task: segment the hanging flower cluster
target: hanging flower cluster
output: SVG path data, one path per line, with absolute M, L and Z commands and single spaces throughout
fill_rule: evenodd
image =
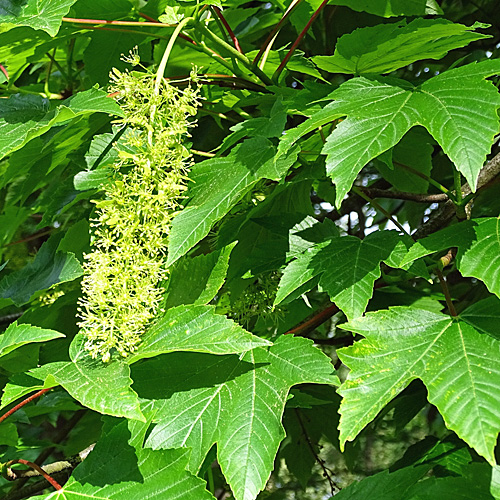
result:
M 281 308 L 272 306 L 276 296 L 281 275 L 274 271 L 260 274 L 233 302 L 228 316 L 247 328 L 251 321 L 259 317 L 266 318 L 271 318 L 277 322 L 282 314 Z
M 111 75 L 111 92 L 115 93 L 124 114 L 121 124 L 129 128 L 117 147 L 119 160 L 115 163 L 113 182 L 104 186 L 105 198 L 97 203 L 96 216 L 91 222 L 93 232 L 91 252 L 85 256 L 83 285 L 83 296 L 79 303 L 80 328 L 86 339 L 85 347 L 94 358 L 102 357 L 103 361 L 109 361 L 114 350 L 123 356 L 136 350 L 145 327 L 159 311 L 163 292 L 161 285 L 167 274 L 164 264 L 167 247 L 166 243 L 172 218 L 179 209 L 192 161 L 189 150 L 182 144 L 194 122 L 188 119 L 195 115 L 199 101 L 198 90 L 190 85 L 181 90 L 162 80 L 159 88 L 154 74 L 122 72 L 114 69 Z

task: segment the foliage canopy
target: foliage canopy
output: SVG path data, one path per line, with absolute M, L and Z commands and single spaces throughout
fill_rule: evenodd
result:
M 50 0 L 0 0 L 0 323 L 0 456 L 0 491 L 5 500 L 31 498 L 287 500 L 317 498 L 404 500 L 435 498 L 500 500 L 497 439 L 500 431 L 500 150 L 499 146 L 500 12 L 494 0 L 294 0 L 290 1 Z

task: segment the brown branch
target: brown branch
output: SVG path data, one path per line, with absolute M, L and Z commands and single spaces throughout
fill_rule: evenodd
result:
M 294 335 L 305 336 L 312 331 L 325 322 L 340 310 L 338 308 L 335 304 L 330 304 L 327 308 L 317 313 L 309 319 L 303 323 L 287 331 L 285 334 L 290 334 Z
M 51 234 L 55 229 L 56 228 L 49 228 L 51 229 L 43 230 L 39 231 L 29 236 L 19 240 L 2 245 L 2 247 L 7 247 L 31 241 L 38 238 Z
M 24 313 L 24 311 L 20 312 L 5 315 L 0 317 L 0 325 L 13 323 L 15 321 L 21 317 Z
M 360 189 L 371 198 L 382 198 L 397 199 L 422 203 L 440 203 L 448 201 L 449 199 L 447 195 L 443 193 L 437 194 L 421 194 L 408 192 L 392 191 L 381 189 L 365 187 L 361 187 Z
M 167 24 L 162 23 L 157 21 L 151 22 L 118 21 L 110 20 L 84 19 L 64 17 L 62 19 L 63 22 L 69 22 L 78 24 L 91 25 L 100 25 L 123 26 L 138 26 L 136 27 L 145 26 L 164 27 L 168 28 L 175 27 L 175 25 Z M 196 45 L 196 43 L 193 39 L 186 35 L 181 33 L 177 36 L 191 43 Z M 86 26 L 86 29 L 93 29 L 87 26 Z M 151 36 L 155 35 L 149 34 Z
M 51 441 L 54 445 L 62 442 L 87 411 L 85 408 L 74 413 L 73 416 L 62 425 L 51 439 Z M 45 461 L 54 451 L 56 447 L 52 446 L 44 449 L 33 462 L 43 467 Z M 29 479 L 30 478 L 25 476 L 19 478 L 19 480 L 14 483 L 12 488 L 9 493 L 19 490 L 24 486 Z
M 28 462 L 21 459 L 8 462 L 6 470 L 8 479 L 12 481 L 23 478 L 37 477 L 42 476 L 46 478 L 46 474 L 53 474 L 62 472 L 68 469 L 73 469 L 86 458 L 93 449 L 95 445 L 95 443 L 89 446 L 85 449 L 77 454 L 65 460 L 58 461 L 53 463 L 41 466 L 32 462 L 26 463 L 34 470 L 14 470 L 10 468 L 10 464 Z
M 345 347 L 349 346 L 353 344 L 355 340 L 353 336 L 347 336 L 343 337 L 339 337 L 320 339 L 315 339 L 311 338 L 315 344 L 320 345 L 327 345 L 337 347 Z
M 312 331 L 325 322 L 340 310 L 335 304 L 331 303 L 329 306 L 313 315 L 303 323 L 300 324 L 284 333 L 284 335 L 291 334 L 306 337 Z M 374 290 L 388 286 L 388 284 L 380 280 L 374 283 Z M 323 343 L 327 343 L 317 338 L 318 344 Z M 334 339 L 324 339 L 327 340 L 334 341 Z M 334 345 L 335 341 L 330 343 Z M 313 339 L 316 343 L 316 339 Z
M 21 500 L 26 498 L 30 498 L 42 492 L 48 488 L 49 484 L 45 478 L 35 483 L 25 486 L 24 488 L 7 493 L 1 500 Z M 71 470 L 66 470 L 59 473 L 53 474 L 52 477 L 60 483 L 65 483 L 69 477 Z
M 440 208 L 433 213 L 427 222 L 424 223 L 413 235 L 415 239 L 421 239 L 447 226 L 453 219 L 456 213 L 456 208 L 452 201 L 448 201 L 440 206 Z M 500 173 L 500 152 L 483 166 L 479 174 L 477 184 L 477 192 L 491 183 Z M 468 196 L 472 191 L 468 183 L 465 183 L 462 187 L 462 197 Z
M 94 443 L 81 452 L 65 461 L 60 461 L 40 467 L 44 472 L 52 474 L 52 478 L 63 483 L 68 479 L 73 469 L 87 457 L 94 447 Z M 25 498 L 29 498 L 47 488 L 47 480 L 43 480 L 38 482 L 10 492 L 1 499 L 4 500 L 20 500 Z M 31 477 L 39 477 L 42 475 L 34 471 L 28 471 L 12 470 L 9 472 L 16 475 L 12 480 L 19 479 L 19 483 Z
M 75 18 L 63 17 L 62 20 L 64 22 L 68 22 L 80 24 L 101 24 L 110 25 L 133 26 L 143 26 L 166 27 L 175 27 L 175 24 L 166 24 L 155 21 L 155 22 L 120 21 L 114 20 L 91 19 Z
M 199 77 L 203 84 L 210 85 L 216 85 L 221 87 L 225 87 L 251 90 L 266 93 L 270 92 L 265 88 L 257 83 L 232 75 L 214 74 L 200 74 Z M 205 81 L 204 79 L 208 79 Z
M 348 214 L 353 211 L 358 212 L 368 202 L 353 192 L 351 192 L 347 198 L 343 201 L 339 210 L 333 210 L 319 216 L 318 220 L 322 221 L 321 217 L 328 218 L 334 221 L 338 220 L 343 216 Z M 390 189 L 390 183 L 384 179 L 379 179 L 369 188 Z M 311 201 L 318 204 L 324 201 L 322 198 L 311 196 Z
M 85 26 L 85 30 L 98 30 L 125 33 L 137 34 L 142 35 L 148 37 L 153 37 L 157 39 L 162 39 L 169 40 L 170 38 L 169 36 L 165 36 L 138 30 L 133 30 L 122 28 L 109 28 L 101 26 Z
M 147 20 L 148 21 L 153 22 L 151 23 L 161 24 L 161 22 L 142 12 L 138 12 L 139 16 Z

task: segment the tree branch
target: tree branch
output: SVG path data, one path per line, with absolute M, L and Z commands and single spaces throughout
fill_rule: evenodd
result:
M 61 490 L 62 486 L 53 478 L 51 477 L 50 472 L 49 467 L 43 468 L 36 464 L 32 462 L 28 461 L 24 459 L 14 459 L 7 462 L 5 470 L 5 475 L 6 479 L 10 480 L 14 480 L 19 476 L 15 473 L 25 473 L 26 475 L 30 474 L 30 476 L 42 476 L 57 490 Z M 10 466 L 14 464 L 21 464 L 29 466 L 31 469 L 29 470 L 17 471 L 12 470 Z M 53 472 L 58 472 L 63 469 L 59 469 Z
M 74 413 L 72 417 L 68 420 L 59 429 L 59 426 L 54 436 L 52 436 L 51 441 L 54 445 L 43 450 L 34 461 L 35 464 L 42 466 L 45 461 L 54 451 L 57 444 L 63 441 L 87 411 L 85 408 Z M 30 478 L 25 476 L 14 483 L 12 488 L 9 493 L 21 489 Z
M 259 51 L 252 62 L 253 66 L 258 64 L 262 56 L 266 51 L 272 42 L 285 21 L 302 0 L 293 0 L 286 11 L 283 16 L 270 33 L 262 45 Z
M 49 487 L 48 481 L 44 479 L 42 480 L 18 490 L 9 493 L 2 497 L 2 500 L 21 500 L 26 498 L 30 498 L 41 492 Z M 69 469 L 59 473 L 54 474 L 53 478 L 59 482 L 64 484 L 64 483 L 69 477 L 70 473 Z
M 355 338 L 352 336 L 346 336 L 344 337 L 337 337 L 321 339 L 317 339 L 309 337 L 315 344 L 320 345 L 327 345 L 337 347 L 346 347 L 354 344 Z
M 13 313 L 5 315 L 0 317 L 0 325 L 13 323 L 15 321 L 21 317 L 24 313 L 24 311 L 20 311 L 22 312 Z
M 442 272 L 439 268 L 435 270 L 445 297 L 448 310 L 451 316 L 455 317 L 457 316 L 457 312 L 454 306 L 452 298 L 445 278 L 444 277 Z
M 73 469 L 86 458 L 93 449 L 95 445 L 95 442 L 77 454 L 65 460 L 58 461 L 53 463 L 41 466 L 28 470 L 17 470 L 7 467 L 7 473 L 8 479 L 13 481 L 22 478 L 37 477 L 45 474 L 53 474 L 65 471 L 67 469 Z
M 422 194 L 407 192 L 393 191 L 367 187 L 362 187 L 359 189 L 371 198 L 382 198 L 397 199 L 422 203 L 440 203 L 448 201 L 449 199 L 447 195 L 443 193 L 437 194 Z
M 421 239 L 431 234 L 448 225 L 456 215 L 456 207 L 452 201 L 446 201 L 436 212 L 432 214 L 428 221 L 423 224 L 413 235 L 415 239 Z M 500 152 L 483 166 L 479 174 L 477 184 L 477 188 L 476 192 L 486 186 L 500 174 Z M 473 192 L 467 182 L 462 187 L 462 196 L 465 197 Z
M 317 313 L 308 320 L 301 324 L 287 331 L 285 334 L 289 334 L 296 335 L 305 336 L 319 326 L 325 322 L 340 310 L 338 308 L 335 304 L 331 304 L 325 309 Z

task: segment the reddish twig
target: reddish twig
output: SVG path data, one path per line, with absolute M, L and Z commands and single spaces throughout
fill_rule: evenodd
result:
M 339 337 L 320 339 L 309 337 L 313 340 L 315 344 L 320 345 L 332 346 L 338 348 L 353 345 L 355 340 L 353 336 L 348 336 L 344 337 Z
M 208 79 L 203 84 L 214 84 L 218 85 L 222 87 L 239 88 L 254 90 L 265 93 L 269 92 L 266 88 L 252 81 L 237 77 L 233 75 L 215 74 L 199 74 L 200 79 Z
M 327 307 L 319 312 L 315 314 L 309 319 L 295 327 L 285 332 L 285 335 L 290 334 L 304 336 L 322 324 L 330 318 L 340 310 L 336 305 L 332 303 Z M 380 280 L 374 283 L 374 290 L 388 286 L 388 284 Z M 324 343 L 320 339 L 317 343 Z M 332 344 L 336 344 L 335 340 Z M 332 338 L 327 340 L 333 340 Z
M 292 45 L 290 49 L 281 63 L 275 72 L 273 76 L 273 80 L 276 81 L 296 49 L 315 20 L 328 2 L 328 0 L 323 0 L 323 1 L 316 11 L 315 11 L 306 25 Z
M 14 413 L 28 403 L 32 401 L 52 389 L 52 387 L 50 388 L 43 389 L 39 391 L 28 397 L 1 416 L 0 417 L 0 423 L 6 419 L 6 418 Z
M 125 33 L 138 34 L 147 37 L 153 37 L 157 39 L 164 39 L 169 40 L 170 38 L 169 36 L 165 36 L 156 34 L 151 34 L 153 33 L 137 30 L 131 30 L 123 28 L 111 28 L 100 26 L 85 26 L 85 30 L 98 30 L 116 32 Z
M 303 0 L 296 0 L 296 2 L 291 4 L 280 20 L 275 26 L 265 41 L 262 45 L 259 51 L 255 57 L 252 63 L 253 65 L 257 65 L 260 59 L 275 36 L 276 34 L 281 28 L 284 23 L 293 11 L 300 3 Z
M 0 65 L 0 69 L 7 79 L 8 80 L 9 80 L 9 76 L 8 72 L 5 67 L 1 64 Z
M 144 26 L 167 27 L 172 27 L 175 25 L 165 24 L 157 21 L 151 22 L 114 21 L 89 19 L 81 19 L 64 17 L 62 20 L 66 22 L 78 23 L 86 25 L 84 29 L 105 29 L 107 28 L 92 26 L 87 26 L 94 24 L 108 25 L 114 26 L 118 25 L 127 26 Z M 178 37 L 184 40 L 206 52 L 210 52 L 211 54 L 227 64 L 224 58 L 219 53 L 208 47 L 200 47 L 191 37 L 179 32 Z M 158 36 L 151 33 L 144 34 L 148 36 Z M 115 31 L 119 31 L 119 29 L 114 29 Z M 108 28 L 106 29 L 110 30 L 112 29 Z
M 52 443 L 57 444 L 63 441 L 87 411 L 85 408 L 74 413 L 72 417 L 61 427 L 59 427 L 56 433 L 51 439 Z M 34 461 L 35 464 L 43 467 L 46 472 L 53 475 L 59 473 L 62 469 L 54 468 L 51 463 L 48 466 L 43 464 L 48 457 L 53 453 L 57 446 L 52 446 L 43 450 Z M 36 474 L 30 475 L 28 473 L 34 471 L 16 471 L 17 480 L 14 484 L 12 489 L 9 493 L 21 490 L 28 480 Z M 71 465 L 74 460 L 70 460 Z
M 31 235 L 22 239 L 3 245 L 3 247 L 7 247 L 12 246 L 18 244 L 27 242 L 52 233 L 53 232 L 55 228 L 52 228 L 47 230 L 38 232 Z
M 236 36 L 229 25 L 227 21 L 223 15 L 221 9 L 216 6 L 212 6 L 213 10 L 214 10 L 224 26 L 228 33 L 237 51 L 243 54 L 243 52 L 239 44 L 239 42 Z
M 150 22 L 119 21 L 109 20 L 84 19 L 63 17 L 62 20 L 64 22 L 68 22 L 87 25 L 92 25 L 99 24 L 103 25 L 120 26 L 144 26 L 165 27 L 170 28 L 176 26 L 169 24 L 165 24 L 158 21 Z M 191 43 L 196 45 L 195 41 L 188 36 L 181 33 L 177 36 Z M 96 29 L 94 28 L 86 27 L 89 29 Z
M 153 23 L 160 24 L 161 24 L 161 22 L 148 15 L 143 13 L 144 12 L 138 12 L 139 16 Z
M 42 476 L 57 490 L 61 490 L 62 486 L 45 471 L 38 465 L 32 462 L 22 459 L 14 459 L 16 460 L 11 460 L 6 464 L 7 470 L 7 476 L 10 480 L 9 473 L 10 465 L 17 463 L 23 464 L 28 466 L 38 472 Z
M 156 22 L 130 21 L 104 20 L 100 19 L 93 19 L 75 18 L 63 17 L 62 20 L 64 22 L 68 22 L 80 24 L 101 24 L 110 25 L 133 26 L 138 26 L 171 27 L 176 27 L 172 24 L 166 24 L 155 21 Z

